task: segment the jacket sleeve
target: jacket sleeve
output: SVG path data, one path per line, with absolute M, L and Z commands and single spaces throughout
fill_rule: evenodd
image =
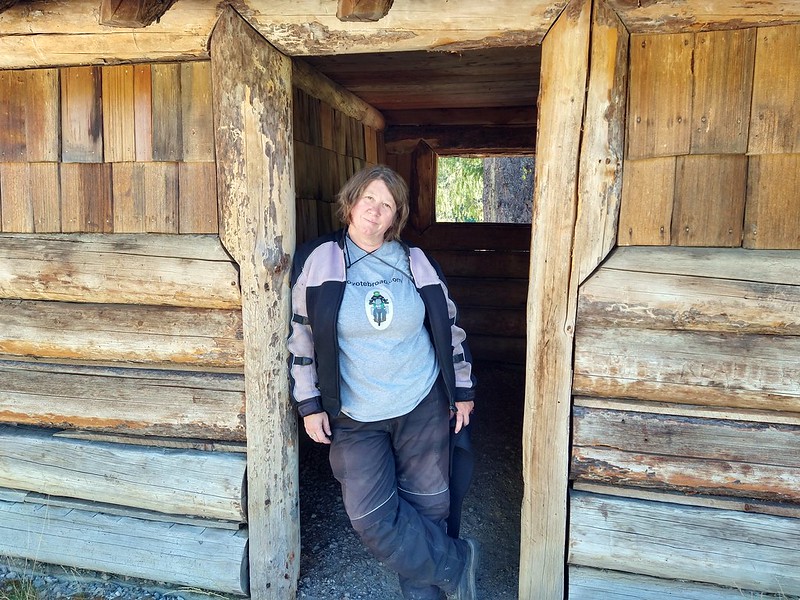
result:
M 457 325 L 458 310 L 455 304 L 451 298 L 445 281 L 442 276 L 442 282 L 447 304 L 453 351 L 453 358 L 456 388 L 456 401 L 474 401 L 476 380 L 472 372 L 472 358 L 467 344 L 465 331 Z
M 315 352 L 312 332 L 309 320 L 306 299 L 306 274 L 295 263 L 293 267 L 291 293 L 292 316 L 287 344 L 289 352 L 289 374 L 290 392 L 301 416 L 322 412 L 315 359 Z

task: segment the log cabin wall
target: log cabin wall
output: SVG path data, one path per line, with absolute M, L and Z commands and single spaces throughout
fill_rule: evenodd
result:
M 245 420 L 241 302 L 237 266 L 219 243 L 209 62 L 202 62 L 2 71 L 0 77 L 0 206 L 0 504 L 0 555 L 144 578 L 236 594 L 248 593 L 245 477 Z
M 631 35 L 627 134 L 618 242 L 621 247 L 580 287 L 575 340 L 572 429 L 569 554 L 569 599 L 679 596 L 685 598 L 797 597 L 800 593 L 800 461 L 800 376 L 796 366 L 800 345 L 797 303 L 800 290 L 800 207 L 797 195 L 800 160 L 800 52 L 800 25 L 663 35 Z

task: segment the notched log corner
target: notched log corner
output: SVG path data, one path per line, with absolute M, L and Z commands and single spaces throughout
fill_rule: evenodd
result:
M 337 11 L 337 18 L 344 22 L 374 22 L 379 20 L 387 15 L 393 4 L 394 0 L 339 0 Z
M 105 26 L 131 28 L 143 28 L 159 20 L 170 8 L 176 0 L 102 0 L 100 11 L 100 24 Z

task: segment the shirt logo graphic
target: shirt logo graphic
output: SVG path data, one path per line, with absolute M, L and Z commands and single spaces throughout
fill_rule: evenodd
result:
M 393 300 L 390 293 L 386 289 L 380 288 L 371 290 L 365 295 L 365 309 L 368 321 L 377 330 L 383 330 L 389 327 L 393 318 L 394 312 L 394 307 Z

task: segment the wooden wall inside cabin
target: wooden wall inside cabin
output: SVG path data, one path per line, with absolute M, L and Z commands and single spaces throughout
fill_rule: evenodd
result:
M 800 203 L 797 192 L 800 187 L 800 24 L 775 27 L 659 35 L 631 34 L 629 104 L 618 244 L 627 245 L 709 246 L 786 249 L 800 249 Z
M 387 153 L 387 163 L 409 181 L 411 210 L 409 222 L 403 234 L 404 239 L 422 248 L 440 264 L 446 276 L 451 295 L 459 310 L 458 323 L 466 332 L 469 345 L 475 361 L 497 361 L 520 365 L 525 364 L 526 348 L 526 318 L 530 252 L 531 225 L 484 223 L 437 223 L 435 219 L 436 164 L 437 155 L 424 140 L 420 142 L 412 153 Z
M 339 228 L 341 224 L 336 214 L 335 201 L 339 190 L 351 175 L 366 166 L 385 162 L 385 152 L 382 132 L 366 125 L 299 88 L 293 88 L 293 129 L 295 152 L 295 178 L 297 221 L 297 240 L 298 244 Z

